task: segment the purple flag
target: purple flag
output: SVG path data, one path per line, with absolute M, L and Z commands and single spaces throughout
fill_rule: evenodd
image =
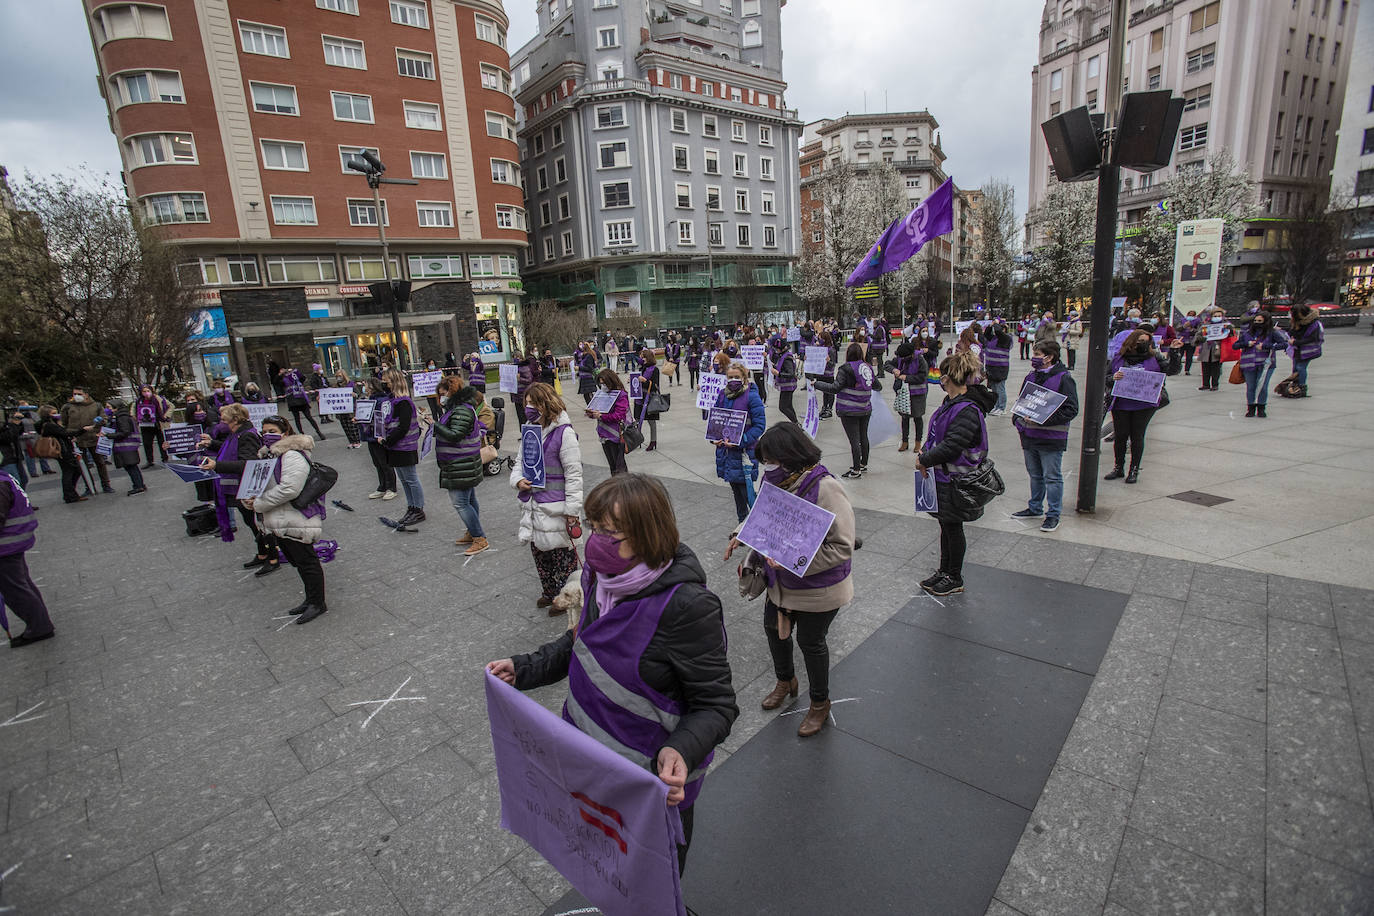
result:
M 851 287 L 870 281 L 882 274 L 894 270 L 919 251 L 924 244 L 941 235 L 953 232 L 953 179 L 947 179 L 935 192 L 906 216 L 893 222 L 884 232 L 846 282 L 846 286 Z
M 622 757 L 489 673 L 485 675 L 487 704 L 500 790 L 503 827 L 526 840 L 580 892 L 607 916 L 687 916 L 680 891 L 676 846 L 683 838 L 678 810 L 666 804 L 668 788 L 658 777 Z

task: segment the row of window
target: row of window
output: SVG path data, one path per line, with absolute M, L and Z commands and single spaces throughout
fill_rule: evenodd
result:
M 243 53 L 283 58 L 291 57 L 286 27 L 238 19 L 237 25 Z M 328 65 L 363 70 L 367 69 L 365 44 L 362 40 L 324 34 L 322 39 L 324 62 Z M 430 79 L 434 78 L 432 54 L 396 47 L 398 75 Z M 477 38 L 505 47 L 506 33 L 494 19 L 475 13 L 475 28 Z
M 1308 116 L 1304 124 L 1304 118 L 1300 116 L 1295 119 L 1294 124 L 1293 141 L 1300 140 L 1310 142 L 1313 138 L 1313 131 L 1314 117 Z M 1282 139 L 1284 135 L 1285 113 L 1281 111 L 1277 114 L 1275 140 Z M 1330 119 L 1324 119 L 1321 124 L 1319 142 L 1326 143 L 1330 126 Z
M 1215 63 L 1216 46 L 1214 43 L 1187 53 L 1185 60 L 1185 69 L 1187 74 L 1196 74 L 1213 67 Z M 1155 66 L 1147 71 L 1147 90 L 1155 90 L 1160 88 L 1162 80 L 1161 67 Z M 1063 90 L 1063 69 L 1056 69 L 1049 74 L 1049 91 L 1056 92 Z M 1099 75 L 1099 56 L 1092 56 L 1086 63 L 1086 77 L 1091 80 Z M 1128 82 L 1122 86 L 1126 92 Z
M 204 192 L 171 192 L 143 196 L 141 201 L 146 219 L 157 224 L 180 223 L 208 223 L 209 217 Z M 273 224 L 280 226 L 311 226 L 319 224 L 315 198 L 311 196 L 270 195 L 270 208 Z M 450 228 L 454 226 L 453 206 L 449 201 L 416 201 L 417 223 L 422 228 Z M 379 220 L 374 201 L 364 198 L 346 200 L 350 224 L 356 226 L 376 226 Z M 497 228 L 525 231 L 526 219 L 523 208 L 498 203 L 495 207 Z M 389 220 L 384 202 L 383 217 Z
M 389 0 L 390 14 L 392 23 L 424 29 L 428 29 L 428 12 L 425 4 L 416 0 Z M 315 0 L 315 6 L 319 8 L 357 16 L 359 12 L 358 0 Z
M 630 167 L 628 140 L 598 143 L 597 168 L 601 170 Z M 672 167 L 673 171 L 690 172 L 692 168 L 690 147 L 675 144 L 672 148 Z M 703 172 L 708 175 L 722 175 L 719 150 L 704 149 L 702 166 Z M 749 156 L 745 153 L 732 153 L 732 171 L 735 178 L 749 178 Z M 758 175 L 761 180 L 775 181 L 774 161 L 772 157 L 760 156 L 758 160 Z
M 550 21 L 572 12 L 575 4 L 573 0 L 548 0 L 547 7 Z M 755 17 L 761 15 L 761 0 L 741 0 L 740 17 Z M 735 15 L 735 7 L 734 0 L 719 0 L 719 7 L 722 14 L 729 16 Z M 592 8 L 597 9 L 617 8 L 620 0 L 592 0 Z M 696 7 L 703 7 L 703 0 L 686 0 Z M 317 0 L 318 4 L 324 0 Z
M 409 276 L 413 279 L 455 279 L 505 277 L 519 277 L 519 266 L 516 257 L 511 255 L 420 254 L 408 256 Z M 253 256 L 232 255 L 222 258 L 204 257 L 178 265 L 178 276 L 186 283 L 205 286 L 258 285 L 262 283 L 258 259 Z M 263 256 L 269 284 L 335 282 L 339 279 L 338 266 L 333 256 Z M 373 256 L 347 256 L 342 259 L 344 281 L 361 282 L 384 279 L 382 258 Z M 392 274 L 400 275 L 399 260 L 392 257 Z M 223 259 L 225 270 L 219 268 Z
M 635 224 L 633 220 L 609 220 L 603 222 L 603 243 L 606 248 L 624 248 L 636 245 Z M 575 254 L 574 237 L 572 231 L 563 231 L 557 240 L 551 233 L 543 238 L 543 260 L 547 262 Z M 689 220 L 676 220 L 677 232 L 676 239 L 678 246 L 692 246 L 696 244 L 695 223 Z M 724 247 L 726 224 L 717 222 L 707 222 L 707 244 L 711 247 Z M 738 247 L 754 247 L 754 227 L 747 223 L 735 223 L 735 242 Z M 776 248 L 778 244 L 779 227 L 772 225 L 761 226 L 760 243 L 762 248 Z M 561 240 L 561 255 L 556 251 Z

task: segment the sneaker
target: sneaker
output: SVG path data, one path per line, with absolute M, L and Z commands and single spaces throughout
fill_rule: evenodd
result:
M 1042 517 L 1044 513 L 1027 508 L 1011 514 L 1011 518 L 1025 519 L 1038 518 Z
M 465 556 L 473 556 L 488 549 L 490 544 L 485 537 L 479 537 L 473 539 L 472 543 L 464 553 Z
M 930 594 L 938 597 L 942 597 L 963 592 L 964 588 L 961 577 L 955 577 L 946 573 L 933 584 L 924 588 Z
M 394 500 L 397 496 L 397 492 L 393 490 L 389 490 L 384 492 L 384 494 L 380 497 L 385 501 Z
M 378 490 L 374 491 L 367 496 L 368 499 L 378 499 L 384 497 L 386 491 Z
M 852 468 L 843 473 L 841 476 L 847 479 L 858 479 L 863 476 L 863 472 L 860 469 Z
M 465 531 L 463 536 L 455 540 L 455 546 L 465 546 L 473 543 L 474 539 L 470 532 Z
M 1047 516 L 1039 529 L 1044 532 L 1049 532 L 1057 530 L 1060 522 L 1059 518 L 1055 516 Z
M 931 587 L 946 575 L 943 570 L 938 570 L 926 579 L 920 581 L 919 584 L 922 589 L 927 589 Z

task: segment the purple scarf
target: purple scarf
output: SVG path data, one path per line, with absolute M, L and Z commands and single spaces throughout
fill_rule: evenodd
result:
M 637 593 L 659 578 L 672 563 L 656 568 L 651 568 L 641 561 L 625 572 L 617 576 L 596 575 L 596 601 L 601 614 L 606 614 L 621 600 L 630 595 Z

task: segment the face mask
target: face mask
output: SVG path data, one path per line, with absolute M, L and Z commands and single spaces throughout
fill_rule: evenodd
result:
M 786 479 L 790 475 L 788 470 L 780 465 L 772 464 L 774 465 L 764 465 L 763 475 L 763 480 L 776 486 L 780 486 Z
M 525 416 L 528 423 L 538 423 L 540 416 L 539 411 L 535 408 L 526 406 L 525 411 Z
M 282 439 L 282 435 L 277 433 L 264 433 L 262 436 L 262 440 L 265 446 L 269 447 Z
M 1214 316 L 1210 319 L 1212 323 L 1219 323 L 1223 320 L 1222 316 Z
M 1032 368 L 1037 371 L 1045 369 L 1046 362 L 1045 358 L 1035 354 L 1031 359 Z
M 217 387 L 215 390 L 215 395 L 222 396 L 224 392 L 224 388 Z
M 76 403 L 82 403 L 85 401 L 85 397 L 82 395 L 73 395 L 72 400 Z
M 726 385 L 727 389 L 733 393 L 739 393 L 743 388 L 744 382 L 739 379 L 729 379 Z
M 628 570 L 638 561 L 634 558 L 625 558 L 620 556 L 618 542 L 608 534 L 593 532 L 587 539 L 585 547 L 585 561 L 590 568 L 599 575 L 614 576 L 622 574 Z

